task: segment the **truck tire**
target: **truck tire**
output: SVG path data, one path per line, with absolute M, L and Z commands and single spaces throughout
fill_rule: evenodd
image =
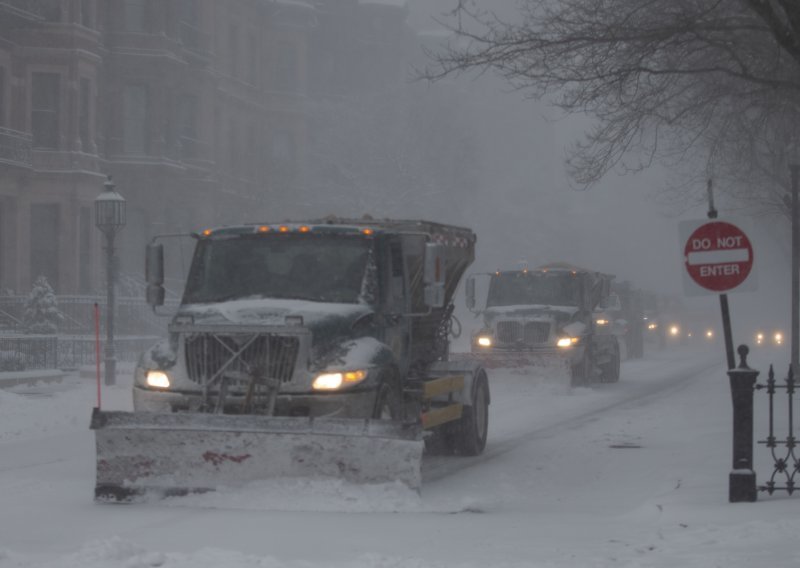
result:
M 589 381 L 591 365 L 591 361 L 587 348 L 579 362 L 571 366 L 570 370 L 571 376 L 571 380 L 570 385 L 573 387 L 586 386 Z
M 384 379 L 380 384 L 376 392 L 375 404 L 372 419 L 395 420 L 401 419 L 401 405 L 400 394 L 393 381 L 389 379 Z
M 619 345 L 615 343 L 611 355 L 611 360 L 600 367 L 601 373 L 600 380 L 604 383 L 611 383 L 618 382 L 620 377 L 620 352 Z
M 456 451 L 461 455 L 472 456 L 480 455 L 484 450 L 488 435 L 488 409 L 490 398 L 487 378 L 485 372 L 481 369 L 475 377 L 475 384 L 472 395 L 471 406 L 465 406 L 460 420 L 457 426 L 457 431 L 454 442 Z

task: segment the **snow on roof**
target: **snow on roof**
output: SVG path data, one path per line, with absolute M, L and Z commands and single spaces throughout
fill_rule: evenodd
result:
M 359 4 L 364 5 L 371 5 L 369 4 L 381 5 L 392 6 L 400 8 L 405 8 L 407 5 L 407 0 L 359 0 Z
M 271 0 L 272 3 L 277 4 L 297 7 L 308 8 L 313 8 L 313 5 L 307 0 Z

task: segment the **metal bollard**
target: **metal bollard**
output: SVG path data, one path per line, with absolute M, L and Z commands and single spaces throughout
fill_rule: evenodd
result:
M 753 469 L 753 404 L 755 385 L 759 372 L 748 367 L 746 358 L 749 352 L 747 345 L 740 345 L 737 350 L 740 357 L 740 363 L 738 367 L 728 371 L 733 405 L 733 451 L 732 470 L 729 475 L 729 502 L 756 502 L 757 496 L 756 475 Z

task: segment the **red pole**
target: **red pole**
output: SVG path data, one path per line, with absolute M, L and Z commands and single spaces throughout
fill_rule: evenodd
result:
M 99 323 L 100 319 L 99 312 L 99 307 L 97 303 L 94 304 L 95 334 L 96 358 L 96 372 L 97 394 L 97 407 L 99 411 L 101 408 L 101 382 L 100 359 L 100 327 Z

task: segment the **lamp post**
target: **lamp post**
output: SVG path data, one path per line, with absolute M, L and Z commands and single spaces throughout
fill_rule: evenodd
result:
M 95 206 L 95 226 L 106 236 L 106 277 L 107 289 L 106 328 L 107 334 L 104 352 L 105 358 L 105 385 L 114 385 L 116 376 L 116 363 L 114 341 L 115 281 L 114 274 L 114 240 L 117 233 L 126 225 L 126 204 L 124 198 L 115 191 L 115 187 L 109 175 L 104 185 L 104 191 L 97 196 L 94 202 Z
M 800 360 L 800 229 L 798 217 L 798 186 L 800 174 L 800 164 L 797 159 L 793 159 L 789 166 L 791 177 L 791 217 L 792 245 L 791 249 L 792 259 L 792 290 L 791 307 L 792 311 L 791 318 L 791 366 L 793 373 L 797 376 Z

